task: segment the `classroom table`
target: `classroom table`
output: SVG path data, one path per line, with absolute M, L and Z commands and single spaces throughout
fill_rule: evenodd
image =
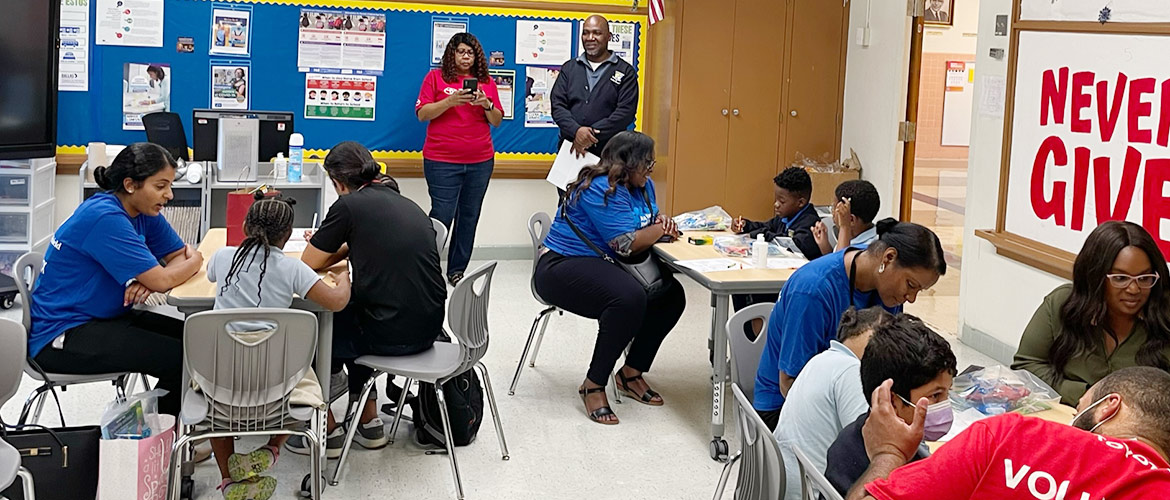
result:
M 716 237 L 733 235 L 728 232 L 712 232 L 688 231 L 677 242 L 657 244 L 653 247 L 655 254 L 674 269 L 690 278 L 710 291 L 712 311 L 711 331 L 709 339 L 709 348 L 714 355 L 712 378 L 711 434 L 710 451 L 712 459 L 725 462 L 728 458 L 728 443 L 723 438 L 727 405 L 724 385 L 730 375 L 727 356 L 728 343 L 726 328 L 730 307 L 730 296 L 734 294 L 777 293 L 793 273 L 795 269 L 743 269 L 703 273 L 675 264 L 675 261 L 719 258 L 724 257 L 711 244 L 693 245 L 686 240 L 690 237 L 708 236 Z
M 1047 410 L 1034 413 L 1027 415 L 1062 424 L 1070 424 L 1076 412 L 1075 408 L 1062 404 L 1057 404 L 1054 408 Z M 947 442 L 936 442 L 927 442 L 928 449 L 933 453 Z

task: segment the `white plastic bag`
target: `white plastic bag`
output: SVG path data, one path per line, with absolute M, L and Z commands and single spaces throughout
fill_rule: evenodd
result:
M 1059 393 L 1033 374 L 1025 370 L 1012 370 L 1002 365 L 997 365 L 955 377 L 952 388 L 951 397 L 957 411 L 973 408 L 986 415 L 996 415 L 1012 411 L 1027 414 L 1048 410 L 1058 406 L 1060 399 Z
M 731 226 L 733 219 L 721 206 L 713 206 L 702 210 L 684 213 L 673 218 L 680 231 L 721 231 L 728 230 Z

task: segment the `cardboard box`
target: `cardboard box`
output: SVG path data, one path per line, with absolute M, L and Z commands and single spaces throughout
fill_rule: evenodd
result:
M 836 187 L 843 182 L 850 180 L 855 180 L 860 178 L 860 170 L 844 170 L 846 171 L 828 173 L 822 172 L 809 171 L 812 183 L 812 194 L 810 202 L 817 206 L 825 206 L 832 205 L 836 202 L 835 193 Z

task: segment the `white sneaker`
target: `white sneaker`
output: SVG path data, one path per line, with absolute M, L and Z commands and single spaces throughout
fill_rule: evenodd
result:
M 389 439 L 386 434 L 383 421 L 379 418 L 375 418 L 366 424 L 359 424 L 357 432 L 354 437 L 355 442 L 367 449 L 379 449 L 384 447 L 389 443 Z

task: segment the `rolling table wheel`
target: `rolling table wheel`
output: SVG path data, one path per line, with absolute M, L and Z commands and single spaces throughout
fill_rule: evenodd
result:
M 302 480 L 299 493 L 302 498 L 312 498 L 311 487 L 311 474 L 306 474 Z M 326 477 L 323 476 L 321 480 L 321 485 L 322 493 L 328 484 Z
M 709 444 L 710 448 L 711 458 L 716 461 L 726 463 L 729 458 L 729 447 L 727 441 L 721 438 L 715 438 Z

